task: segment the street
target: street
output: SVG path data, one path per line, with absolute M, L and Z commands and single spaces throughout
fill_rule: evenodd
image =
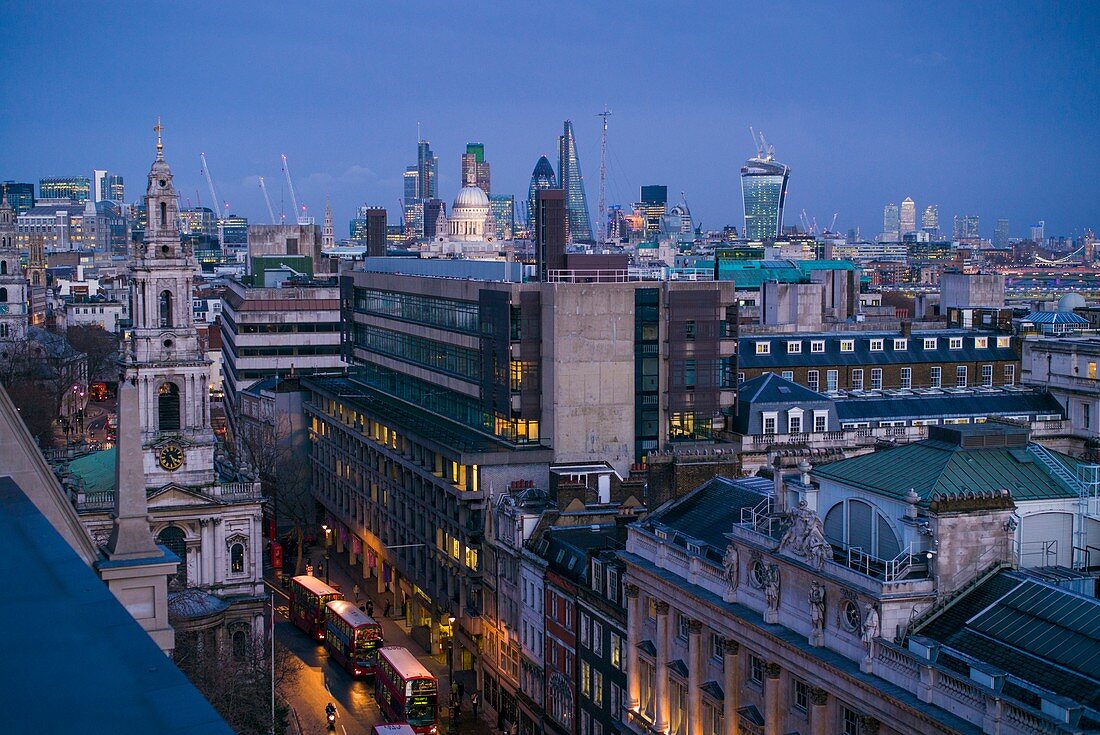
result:
M 294 712 L 292 716 L 292 732 L 297 732 L 299 724 L 302 735 L 319 735 L 326 732 L 325 705 L 331 701 L 338 707 L 337 732 L 343 735 L 369 735 L 373 725 L 384 721 L 373 695 L 373 680 L 355 680 L 329 656 L 323 645 L 312 640 L 288 620 L 289 608 L 287 592 L 268 578 L 267 588 L 274 594 L 277 615 L 276 640 L 301 661 L 302 667 L 297 682 L 287 695 Z M 380 612 L 384 607 L 381 598 L 368 589 L 371 585 L 361 578 L 355 580 L 343 561 L 333 554 L 328 569 L 329 582 L 338 584 L 348 599 L 353 599 L 351 591 L 356 583 L 374 600 L 376 613 L 375 617 L 382 625 L 385 646 L 405 646 L 437 677 L 441 703 L 445 701 L 449 685 L 447 666 L 424 653 L 422 649 L 394 619 L 383 617 Z M 468 697 L 456 731 L 457 735 L 491 735 L 495 732 L 483 719 L 475 721 L 470 712 Z M 451 732 L 441 714 L 440 733 Z

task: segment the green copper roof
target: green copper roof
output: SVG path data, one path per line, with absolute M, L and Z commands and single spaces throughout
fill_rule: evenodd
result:
M 85 492 L 114 492 L 116 485 L 116 449 L 112 448 L 93 453 L 73 460 L 68 467 L 70 472 L 83 480 Z
M 817 477 L 859 488 L 895 499 L 903 499 L 912 487 L 926 504 L 933 496 L 974 492 L 997 492 L 1007 488 L 1015 501 L 1073 498 L 1077 492 L 1055 476 L 1032 452 L 1021 447 L 1013 448 L 1006 447 L 970 449 L 939 440 L 927 440 L 825 465 L 813 470 Z M 1076 475 L 1076 465 L 1072 459 L 1055 452 L 1048 452 L 1049 456 L 1062 463 L 1070 475 Z

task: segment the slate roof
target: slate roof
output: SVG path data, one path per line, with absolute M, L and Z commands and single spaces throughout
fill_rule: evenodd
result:
M 1100 708 L 1100 600 L 1083 596 L 1057 586 L 1036 580 L 1014 571 L 1003 571 L 969 592 L 945 612 L 914 632 L 940 642 L 944 647 L 1006 671 L 1011 675 L 1033 686 L 1071 699 L 1095 710 Z
M 609 549 L 624 549 L 626 537 L 626 527 L 615 524 L 606 525 L 557 527 L 547 528 L 543 538 L 546 542 L 546 550 L 541 556 L 546 559 L 550 568 L 576 581 L 584 581 L 587 577 L 588 568 L 587 559 L 588 552 Z
M 741 508 L 754 508 L 765 499 L 771 487 L 771 481 L 761 478 L 746 478 L 733 480 L 721 477 L 715 477 L 698 488 L 649 515 L 642 525 L 648 526 L 657 523 L 664 527 L 678 531 L 688 537 L 705 543 L 716 549 L 724 550 L 728 544 L 725 534 L 729 533 L 733 524 L 741 522 Z
M 925 505 L 934 495 L 976 492 L 997 492 L 1007 488 L 1016 501 L 1074 498 L 1078 493 L 1051 474 L 1034 455 L 1035 449 L 1019 447 L 964 448 L 960 445 L 936 439 L 922 441 L 839 461 L 815 468 L 815 477 L 834 481 L 896 499 L 904 499 L 910 488 L 914 489 Z M 1001 430 L 986 423 L 971 427 L 950 427 L 971 435 L 980 428 L 988 433 Z M 1076 463 L 1070 458 L 1055 452 L 1048 453 L 1064 464 L 1069 472 L 1075 474 Z
M 827 396 L 809 389 L 773 373 L 767 373 L 740 384 L 738 391 L 738 403 L 758 403 L 820 402 L 830 400 Z
M 842 364 L 866 367 L 886 365 L 926 363 L 935 364 L 949 364 L 959 362 L 981 362 L 1014 361 L 1020 358 L 1016 340 L 1012 340 L 1009 347 L 997 347 L 997 336 L 963 329 L 914 332 L 907 340 L 905 350 L 893 350 L 893 341 L 904 337 L 897 331 L 808 333 L 740 337 L 738 345 L 738 370 L 826 366 Z M 810 340 L 824 340 L 824 352 L 811 352 Z M 770 342 L 769 354 L 756 354 L 757 342 Z M 854 350 L 841 353 L 841 340 L 852 340 Z M 950 337 L 962 337 L 962 348 L 950 349 Z M 984 349 L 975 347 L 975 337 L 988 338 L 988 346 Z M 788 353 L 789 342 L 801 342 L 801 352 Z M 924 338 L 936 338 L 936 348 L 924 349 Z M 870 349 L 872 339 L 883 340 L 883 350 Z
M 1049 415 L 1065 415 L 1061 405 L 1051 394 L 1044 392 L 998 392 L 989 393 L 973 392 L 955 394 L 946 392 L 941 395 L 895 395 L 872 398 L 848 398 L 835 401 L 838 418 L 842 421 L 851 421 L 916 419 L 932 417 L 946 418 L 980 416 Z
M 4 653 L 0 660 L 0 701 L 5 733 L 68 732 L 90 735 L 124 735 L 153 733 L 199 735 L 231 735 L 232 730 L 127 611 L 100 578 L 78 556 L 12 479 L 0 476 L 0 545 L 8 572 L 4 595 L 0 599 L 0 648 Z M 60 686 L 59 669 L 85 672 L 78 686 Z

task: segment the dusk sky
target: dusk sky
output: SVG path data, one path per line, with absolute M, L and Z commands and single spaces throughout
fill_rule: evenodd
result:
M 979 214 L 987 238 L 997 217 L 1009 217 L 1011 236 L 1025 236 L 1028 225 L 1045 218 L 1048 234 L 1075 235 L 1100 224 L 1096 209 L 1100 187 L 1100 3 L 728 3 L 464 2 L 460 3 L 14 2 L 0 1 L 0 96 L 0 180 L 34 181 L 49 175 L 88 175 L 97 167 L 124 175 L 130 202 L 140 197 L 154 152 L 153 124 L 163 117 L 166 150 L 184 206 L 210 200 L 198 157 L 205 150 L 221 198 L 255 222 L 268 220 L 256 176 L 265 175 L 275 208 L 291 211 L 278 156 L 287 154 L 299 196 L 319 222 L 330 195 L 340 238 L 359 203 L 382 204 L 397 223 L 402 171 L 415 160 L 417 122 L 440 159 L 440 197 L 450 202 L 459 188 L 459 157 L 467 140 L 485 142 L 494 192 L 525 197 L 531 170 L 542 153 L 556 166 L 556 138 L 566 117 L 574 121 L 592 217 L 598 196 L 600 109 L 610 107 L 608 203 L 629 205 L 643 184 L 668 184 L 671 201 L 683 193 L 706 229 L 743 224 L 738 169 L 754 149 L 747 128 L 761 129 L 791 173 L 785 224 L 797 224 L 802 208 L 824 226 L 838 212 L 838 230 L 859 226 L 866 238 L 881 231 L 883 204 L 912 196 L 919 208 L 938 203 L 942 228 L 949 232 L 952 214 Z

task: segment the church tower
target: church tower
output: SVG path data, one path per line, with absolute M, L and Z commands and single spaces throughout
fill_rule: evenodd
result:
M 15 211 L 8 201 L 5 193 L 0 201 L 0 340 L 20 340 L 25 337 L 27 329 L 27 284 L 20 267 Z
M 170 169 L 163 156 L 160 125 L 158 121 L 156 158 L 148 175 L 146 199 L 147 224 L 142 242 L 135 247 L 130 267 L 133 331 L 122 362 L 127 379 L 136 379 L 139 390 L 138 420 L 142 428 L 142 448 L 146 487 L 159 488 L 169 484 L 197 488 L 215 484 L 213 459 L 215 440 L 210 421 L 209 388 L 210 362 L 202 351 L 192 317 L 192 282 L 199 270 L 190 248 L 180 242 L 178 201 Z

